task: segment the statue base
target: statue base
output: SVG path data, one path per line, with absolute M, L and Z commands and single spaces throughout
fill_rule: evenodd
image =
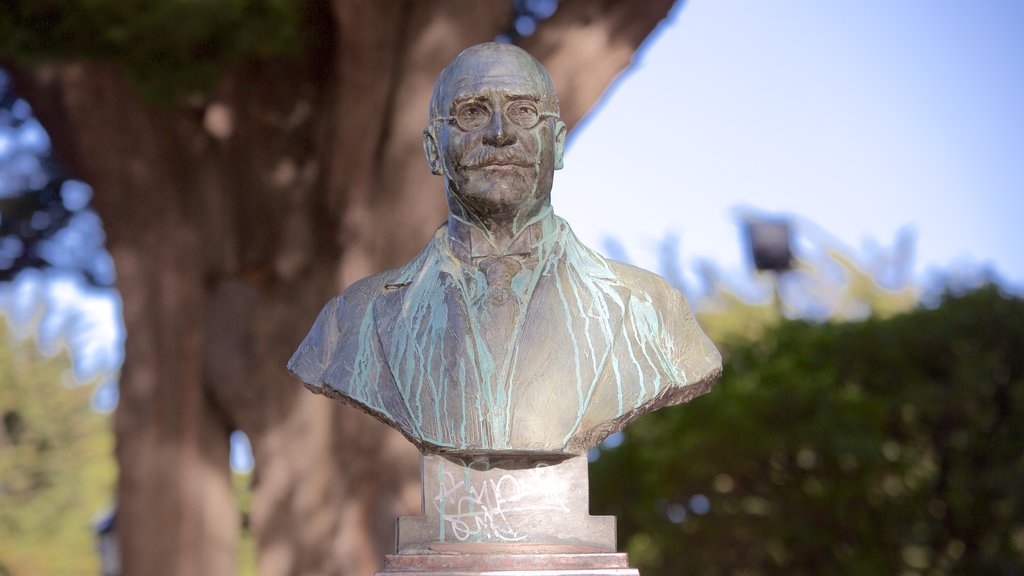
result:
M 384 570 L 377 572 L 375 576 L 405 575 L 410 576 L 531 576 L 640 576 L 635 568 L 629 568 L 626 553 L 531 553 L 527 554 L 478 552 L 455 554 L 396 554 L 386 556 Z
M 629 568 L 626 554 L 616 552 L 614 517 L 589 515 L 589 483 L 586 457 L 578 456 L 492 453 L 485 455 L 422 455 L 421 462 L 423 490 L 422 515 L 398 519 L 397 553 L 386 557 L 385 566 L 376 576 L 400 575 L 445 576 L 639 576 L 638 570 Z

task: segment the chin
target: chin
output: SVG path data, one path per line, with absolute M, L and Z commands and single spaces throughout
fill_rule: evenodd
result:
M 516 207 L 525 203 L 533 197 L 536 183 L 530 170 L 518 167 L 514 170 L 508 170 L 506 166 L 496 170 L 484 169 L 470 175 L 462 187 L 464 197 L 478 205 L 493 205 L 505 207 Z

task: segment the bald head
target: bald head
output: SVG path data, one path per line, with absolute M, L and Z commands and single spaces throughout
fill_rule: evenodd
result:
M 557 114 L 559 110 L 558 103 L 550 75 L 539 62 L 524 50 L 513 45 L 492 42 L 473 46 L 463 51 L 444 69 L 436 80 L 429 110 L 429 121 L 449 115 L 452 103 L 465 96 L 477 92 L 482 88 L 503 89 L 524 94 L 538 94 L 547 111 Z

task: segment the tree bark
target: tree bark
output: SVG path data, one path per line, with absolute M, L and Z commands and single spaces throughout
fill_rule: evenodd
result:
M 239 517 L 231 492 L 227 437 L 236 428 L 248 433 L 256 453 L 251 525 L 258 541 L 260 574 L 370 574 L 392 548 L 394 517 L 419 511 L 417 453 L 400 435 L 352 409 L 307 392 L 285 372 L 284 365 L 326 300 L 352 281 L 406 261 L 419 250 L 446 215 L 441 180 L 430 177 L 419 143 L 434 79 L 462 47 L 493 39 L 511 23 L 511 5 L 497 2 L 395 2 L 335 0 L 314 5 L 310 24 L 320 26 L 328 41 L 291 62 L 254 63 L 227 74 L 214 94 L 188 103 L 164 107 L 143 102 L 120 70 L 105 64 L 77 62 L 32 69 L 14 67 L 16 86 L 51 133 L 56 152 L 74 175 L 92 184 L 118 272 L 127 337 L 116 426 L 120 470 L 118 530 L 126 575 L 220 575 L 234 573 Z M 669 9 L 671 2 L 562 0 L 558 12 L 523 43 L 552 71 L 568 125 L 577 123 L 629 61 L 632 53 Z

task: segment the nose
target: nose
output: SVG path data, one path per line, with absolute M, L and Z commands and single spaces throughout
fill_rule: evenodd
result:
M 495 147 L 501 147 L 510 145 L 516 141 L 515 134 L 507 130 L 506 121 L 502 112 L 496 111 L 491 117 L 488 123 L 484 128 L 483 143 Z

